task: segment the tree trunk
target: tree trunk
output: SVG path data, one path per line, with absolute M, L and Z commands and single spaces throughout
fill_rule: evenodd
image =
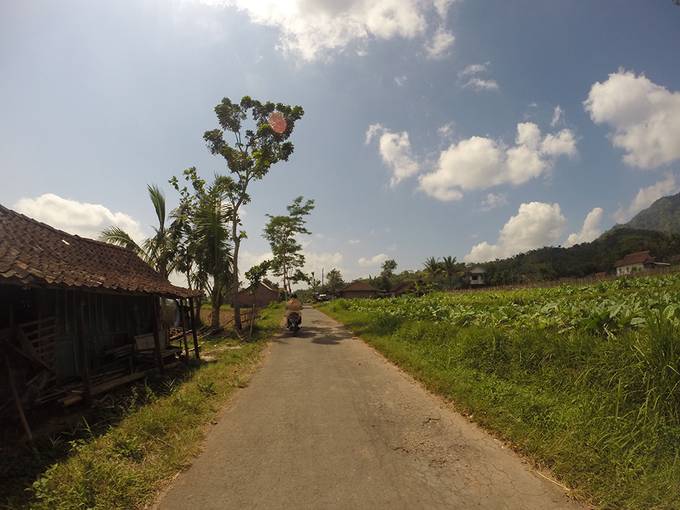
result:
M 211 298 L 212 311 L 211 326 L 213 328 L 220 328 L 220 323 L 219 319 L 221 302 L 220 295 L 221 297 L 221 287 L 218 283 L 218 278 L 214 276 L 213 285 L 213 290 Z
M 233 273 L 231 289 L 232 304 L 234 311 L 234 326 L 239 332 L 242 328 L 240 309 L 240 305 L 238 301 L 239 283 L 238 260 L 240 244 L 240 239 L 237 238 L 237 225 L 235 222 L 233 228 L 234 247 L 233 256 Z

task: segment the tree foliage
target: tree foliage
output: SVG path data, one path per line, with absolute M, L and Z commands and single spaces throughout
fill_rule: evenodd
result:
M 280 161 L 287 161 L 295 148 L 289 140 L 297 121 L 304 115 L 303 107 L 270 102 L 263 102 L 244 96 L 239 103 L 232 102 L 229 98 L 225 98 L 214 108 L 220 128 L 204 132 L 204 138 L 211 153 L 223 157 L 232 177 L 230 184 L 225 190 L 225 199 L 229 205 L 229 221 L 231 228 L 231 238 L 233 245 L 233 268 L 234 276 L 231 288 L 231 294 L 234 306 L 234 324 L 237 329 L 241 329 L 240 311 L 236 298 L 239 288 L 238 268 L 240 244 L 247 234 L 242 230 L 240 211 L 242 206 L 250 202 L 249 185 L 254 181 L 261 180 L 269 171 L 271 166 Z M 285 129 L 279 133 L 269 123 L 269 117 L 275 112 L 279 112 L 285 120 Z
M 274 275 L 281 278 L 285 293 L 292 293 L 291 285 L 303 281 L 309 281 L 309 277 L 302 272 L 305 260 L 301 245 L 297 238 L 300 235 L 309 235 L 310 231 L 306 227 L 306 218 L 314 208 L 314 200 L 304 201 L 304 197 L 299 196 L 287 207 L 288 215 L 267 215 L 269 220 L 264 229 L 263 237 L 269 242 L 272 254 L 271 270 Z

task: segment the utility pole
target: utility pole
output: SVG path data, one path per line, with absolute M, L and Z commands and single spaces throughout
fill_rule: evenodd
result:
M 324 269 L 322 266 L 321 286 L 323 287 L 324 285 Z

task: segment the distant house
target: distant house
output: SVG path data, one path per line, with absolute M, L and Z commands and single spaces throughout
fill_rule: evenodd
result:
M 348 285 L 337 293 L 343 298 L 373 298 L 380 295 L 380 291 L 368 283 L 361 281 L 357 281 Z
M 616 273 L 618 277 L 632 274 L 661 266 L 667 266 L 670 264 L 658 262 L 657 263 L 655 258 L 651 255 L 649 250 L 645 251 L 641 251 L 628 254 L 621 259 L 615 262 Z
M 468 281 L 469 285 L 473 286 L 473 287 L 485 285 L 486 281 L 485 280 L 485 275 L 486 271 L 484 268 L 477 266 L 469 270 L 468 275 Z
M 279 300 L 280 292 L 277 288 L 269 286 L 261 281 L 253 292 L 252 287 L 241 290 L 238 294 L 237 300 L 240 306 L 245 307 L 252 307 L 254 302 L 256 307 L 264 307 Z

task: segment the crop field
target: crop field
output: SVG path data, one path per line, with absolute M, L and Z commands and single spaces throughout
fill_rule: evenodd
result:
M 673 274 L 660 277 L 642 277 L 607 281 L 585 286 L 563 286 L 541 289 L 501 290 L 430 294 L 425 296 L 375 300 L 338 300 L 321 308 L 350 327 L 389 358 L 421 380 L 433 390 L 451 399 L 458 409 L 497 434 L 538 463 L 551 469 L 575 496 L 605 508 L 680 508 L 680 276 Z

